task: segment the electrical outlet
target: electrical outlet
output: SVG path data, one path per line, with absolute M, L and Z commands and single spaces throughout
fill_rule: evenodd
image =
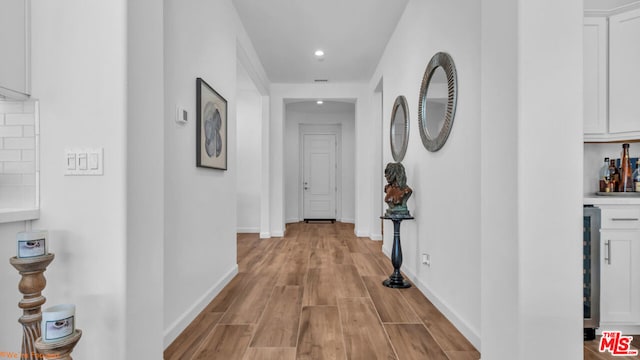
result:
M 430 266 L 430 254 L 424 253 L 422 253 L 422 263 L 428 266 Z

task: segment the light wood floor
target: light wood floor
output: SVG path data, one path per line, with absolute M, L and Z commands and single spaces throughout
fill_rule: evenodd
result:
M 393 270 L 390 260 L 381 252 L 381 243 L 354 236 L 352 224 L 308 224 L 298 223 L 287 225 L 287 237 L 262 240 L 255 234 L 238 234 L 238 257 L 239 273 L 176 340 L 166 350 L 163 357 L 167 360 L 209 359 L 242 360 L 256 359 L 269 360 L 312 359 L 408 359 L 477 360 L 481 355 L 415 287 L 400 290 L 386 288 L 380 284 Z M 639 357 L 617 357 L 598 352 L 598 340 L 584 343 L 584 360 L 635 359 Z M 633 340 L 634 348 L 640 348 L 640 335 Z
M 299 359 L 408 359 L 477 360 L 481 355 L 415 287 L 403 290 L 385 288 L 381 283 L 393 270 L 390 260 L 381 252 L 381 243 L 353 236 L 353 224 L 309 224 L 299 223 L 287 225 L 287 237 L 261 240 L 255 234 L 242 234 L 238 236 L 238 255 L 239 273 L 176 340 L 165 350 L 165 359 L 271 359 L 276 360 Z

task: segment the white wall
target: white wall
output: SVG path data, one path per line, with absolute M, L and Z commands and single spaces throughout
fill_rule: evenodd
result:
M 74 351 L 74 357 L 95 359 L 126 358 L 125 347 L 126 196 L 126 125 L 127 121 L 126 36 L 126 2 L 121 0 L 106 2 L 91 0 L 66 0 L 53 2 L 42 0 L 32 0 L 32 95 L 40 101 L 41 191 L 41 218 L 33 223 L 34 228 L 48 229 L 51 238 L 49 248 L 57 256 L 47 270 L 46 306 L 62 303 L 76 303 L 77 327 L 83 330 L 83 336 Z M 64 147 L 104 147 L 104 176 L 64 176 Z M 13 283 L 6 288 L 15 288 Z
M 577 186 L 582 169 L 581 136 L 581 5 L 579 1 L 568 2 L 558 9 L 551 2 L 533 3 L 496 0 L 480 3 L 468 0 L 443 2 L 414 0 L 409 3 L 370 84 L 372 92 L 380 78 L 384 78 L 383 107 L 390 110 L 396 95 L 405 95 L 410 106 L 411 124 L 417 124 L 418 91 L 427 61 L 438 51 L 449 52 L 457 67 L 459 88 L 457 112 L 449 140 L 439 152 L 431 153 L 423 149 L 417 128 L 412 126 L 407 154 L 403 162 L 414 193 L 408 204 L 416 220 L 403 222 L 404 269 L 436 305 L 482 352 L 483 359 L 544 358 L 552 348 L 556 358 L 577 359 L 581 352 L 580 259 L 579 240 L 582 189 Z M 390 253 L 391 237 L 390 224 L 385 224 L 384 250 Z M 564 175 L 550 189 L 545 177 L 556 172 Z M 423 251 L 431 255 L 431 267 L 420 264 L 419 257 Z M 550 91 L 544 86 L 555 79 L 563 78 L 563 85 Z M 385 163 L 391 160 L 389 149 L 383 145 Z M 385 119 L 383 139 L 387 139 L 389 119 Z M 551 7 L 553 16 L 543 17 Z M 560 153 L 564 161 L 554 161 Z
M 238 169 L 236 186 L 237 196 L 237 232 L 254 233 L 259 233 L 261 216 L 262 166 L 262 159 L 261 154 L 262 146 L 262 97 L 242 65 L 238 63 L 237 74 L 238 81 L 237 100 L 237 165 Z
M 583 154 L 582 135 L 582 52 L 581 44 L 582 2 L 578 0 L 559 3 L 547 0 L 537 2 L 500 0 L 482 2 L 482 190 L 482 357 L 490 359 L 516 358 L 524 359 L 556 358 L 561 359 L 582 359 L 581 234 Z M 549 187 L 548 174 L 563 174 L 555 178 Z M 548 87 L 561 78 L 562 86 Z
M 442 2 L 432 1 L 410 1 L 386 49 L 370 85 L 372 95 L 379 81 L 383 76 L 383 160 L 385 164 L 393 161 L 389 144 L 389 133 L 391 110 L 396 97 L 404 94 L 409 105 L 410 140 L 403 163 L 407 173 L 407 184 L 415 190 L 407 205 L 416 220 L 402 222 L 403 270 L 416 281 L 419 287 L 475 345 L 480 345 L 480 257 L 480 184 L 478 180 L 480 168 L 480 125 L 478 119 L 480 111 L 480 15 L 480 4 L 475 1 L 459 1 Z M 422 144 L 418 127 L 418 105 L 420 85 L 429 59 L 439 51 L 449 52 L 456 64 L 459 83 L 459 93 L 457 111 L 449 140 L 439 152 L 433 153 L 427 151 Z M 391 221 L 384 221 L 384 250 L 390 254 L 393 230 Z M 432 266 L 421 265 L 420 253 L 430 253 Z
M 126 323 L 126 359 L 161 359 L 163 350 L 163 304 L 164 184 L 164 107 L 158 105 L 164 103 L 163 48 L 163 3 L 155 0 L 128 1 L 127 62 L 127 201 Z
M 300 152 L 301 148 L 300 125 L 332 125 L 339 124 L 341 129 L 340 177 L 338 181 L 339 185 L 338 216 L 338 221 L 353 223 L 355 218 L 355 104 L 348 102 L 326 101 L 320 107 L 314 101 L 309 102 L 295 102 L 286 105 L 285 124 L 285 142 L 284 146 L 285 162 L 285 219 L 286 223 L 301 221 L 304 213 L 300 207 L 300 186 L 302 182 L 300 175 Z
M 236 83 L 237 41 L 245 41 L 243 47 L 249 55 L 255 54 L 230 0 L 199 0 L 186 3 L 175 0 L 166 0 L 164 11 L 165 40 L 164 45 L 165 130 L 164 167 L 165 195 L 164 292 L 164 342 L 166 347 L 178 335 L 237 272 L 236 257 L 236 182 L 238 174 L 237 149 Z M 201 77 L 228 101 L 228 171 L 195 168 L 195 138 L 196 100 L 195 83 L 197 77 Z M 175 124 L 173 118 L 176 104 L 184 107 L 189 113 L 192 120 L 185 126 Z M 215 14 L 216 21 L 211 21 L 211 14 Z M 251 58 L 258 64 L 257 58 Z
M 269 146 L 270 158 L 270 230 L 272 236 L 283 236 L 285 220 L 284 171 L 285 100 L 311 100 L 322 99 L 326 101 L 350 99 L 356 102 L 355 119 L 355 182 L 360 185 L 355 189 L 355 233 L 359 236 L 369 236 L 372 232 L 371 214 L 379 212 L 371 206 L 373 202 L 371 184 L 368 180 L 373 176 L 373 160 L 370 155 L 374 151 L 373 144 L 370 140 L 371 133 L 370 98 L 366 84 L 335 84 L 272 84 L 270 88 L 270 142 Z M 374 225 L 379 228 L 379 222 Z

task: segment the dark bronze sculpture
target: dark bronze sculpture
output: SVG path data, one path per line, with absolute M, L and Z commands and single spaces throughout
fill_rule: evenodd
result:
M 412 189 L 406 185 L 406 175 L 404 167 L 401 163 L 388 163 L 385 169 L 385 177 L 388 183 L 384 188 L 385 196 L 385 201 L 389 207 L 384 215 L 388 216 L 410 216 L 407 206 L 407 201 L 412 193 Z

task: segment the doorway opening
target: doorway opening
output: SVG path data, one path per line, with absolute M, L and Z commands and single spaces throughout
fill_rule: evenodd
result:
M 285 223 L 291 223 L 307 220 L 330 220 L 351 223 L 355 223 L 355 105 L 353 101 L 325 100 L 321 106 L 314 99 L 285 103 L 284 170 Z

